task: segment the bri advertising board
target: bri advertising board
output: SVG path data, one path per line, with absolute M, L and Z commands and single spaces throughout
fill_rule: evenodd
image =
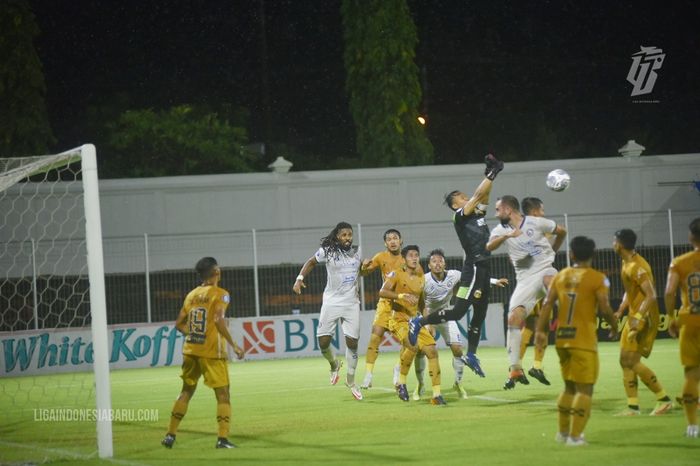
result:
M 74 329 L 57 329 L 0 333 L 0 377 L 83 371 L 92 370 L 93 356 L 92 334 L 89 328 Z M 281 358 L 316 356 L 320 355 L 316 336 L 319 314 L 305 314 L 258 318 L 229 319 L 229 325 L 232 336 L 246 351 L 246 360 Z M 175 330 L 172 323 L 155 323 L 153 324 L 114 325 L 108 327 L 110 369 L 123 369 L 181 365 L 183 336 Z M 504 346 L 503 319 L 503 308 L 501 304 L 491 304 L 481 336 L 483 346 Z M 367 345 L 375 311 L 362 311 L 359 347 L 363 353 Z M 380 351 L 397 351 L 401 345 L 388 332 L 381 343 Z M 344 351 L 345 344 L 341 329 L 337 327 L 332 344 L 339 350 Z M 466 342 L 467 317 L 457 323 Z M 444 347 L 444 342 L 440 339 L 437 346 Z

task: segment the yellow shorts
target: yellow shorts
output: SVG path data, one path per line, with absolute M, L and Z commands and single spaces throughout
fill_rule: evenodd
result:
M 381 299 L 377 302 L 377 307 L 373 323 L 373 326 L 377 326 L 388 330 L 390 329 L 389 325 L 390 319 L 391 321 L 393 311 L 391 306 L 391 302 L 387 300 Z
M 622 351 L 633 352 L 638 352 L 647 359 L 651 353 L 658 330 L 658 316 L 655 320 L 652 316 L 651 318 L 643 322 L 643 327 L 631 341 L 628 340 L 628 335 L 630 330 L 629 325 L 629 317 L 626 321 L 620 338 L 620 346 Z
M 196 385 L 201 375 L 203 375 L 205 385 L 214 388 L 224 387 L 229 385 L 228 363 L 227 359 L 213 359 L 187 355 L 183 355 L 182 372 L 181 379 L 188 385 Z
M 562 376 L 564 380 L 582 384 L 594 384 L 597 380 L 599 373 L 599 360 L 597 352 L 572 348 L 557 348 L 557 352 L 559 356 Z
M 409 324 L 407 320 L 391 318 L 390 323 L 390 330 L 394 335 L 404 346 L 409 346 L 407 341 L 409 330 Z M 419 351 L 426 346 L 436 345 L 436 342 L 433 336 L 427 327 L 422 327 L 418 335 L 417 346 Z
M 696 326 L 683 325 L 680 330 L 679 340 L 680 342 L 680 356 L 682 367 L 693 367 L 700 366 L 700 327 Z

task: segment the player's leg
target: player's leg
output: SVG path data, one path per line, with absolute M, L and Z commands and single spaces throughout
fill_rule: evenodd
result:
M 571 426 L 567 442 L 567 446 L 580 446 L 587 445 L 583 437 L 584 430 L 590 416 L 593 390 L 594 385 L 597 380 L 599 372 L 599 360 L 597 352 L 573 349 L 568 351 L 571 357 L 568 376 L 570 380 L 575 383 L 575 393 L 571 405 Z
M 681 327 L 679 339 L 681 362 L 684 367 L 684 374 L 685 376 L 681 400 L 687 423 L 686 432 L 686 436 L 696 439 L 699 435 L 697 408 L 699 395 L 698 386 L 700 382 L 700 328 L 686 325 Z
M 382 339 L 385 333 L 389 328 L 389 321 L 391 317 L 391 307 L 389 301 L 380 298 L 377 304 L 377 308 L 367 348 L 366 357 L 366 367 L 365 376 L 361 388 L 366 389 L 370 388 L 372 384 L 373 369 L 377 360 Z
M 526 316 L 526 309 L 522 306 L 516 306 L 509 311 L 508 318 L 507 343 L 507 350 L 509 358 L 509 376 L 504 384 L 503 388 L 507 390 L 515 387 L 515 381 L 519 382 L 523 384 L 530 384 L 525 376 L 519 356 L 521 333 L 521 329 L 524 324 Z
M 412 397 L 413 401 L 419 401 L 423 395 L 425 391 L 424 375 L 426 366 L 426 359 L 425 355 L 421 350 L 416 355 L 414 362 L 414 369 L 417 381 L 417 385 L 413 392 Z
M 228 440 L 230 428 L 231 409 L 230 400 L 229 385 L 221 387 L 214 388 L 215 395 L 217 402 L 217 413 L 218 435 L 215 447 L 219 449 L 224 448 L 235 448 L 236 446 Z
M 180 423 L 186 414 L 189 403 L 196 389 L 198 380 L 201 376 L 201 372 L 198 364 L 196 358 L 188 355 L 183 355 L 182 372 L 181 377 L 183 381 L 182 389 L 175 402 L 172 409 L 167 432 L 161 444 L 167 448 L 172 448 L 175 441 L 176 434 Z
M 330 383 L 333 385 L 337 384 L 339 377 L 339 373 L 342 363 L 336 356 L 333 348 L 331 342 L 337 326 L 337 321 L 342 317 L 336 307 L 322 304 L 317 331 L 318 344 L 323 357 L 327 360 L 330 366 Z
M 483 324 L 485 320 L 488 308 L 488 299 L 481 299 L 474 302 L 472 315 L 469 322 L 467 332 L 467 353 L 462 359 L 465 365 L 471 369 L 475 374 L 481 377 L 485 377 L 485 374 L 480 365 L 480 361 L 476 355 L 477 350 L 481 339 Z
M 409 401 L 409 396 L 406 384 L 408 373 L 418 350 L 418 348 L 409 344 L 408 339 L 408 322 L 394 319 L 391 323 L 391 329 L 397 339 L 401 342 L 402 346 L 400 353 L 400 369 L 397 381 L 395 385 L 399 398 L 403 401 Z
M 428 358 L 429 375 L 431 379 L 432 389 L 432 395 L 431 404 L 440 406 L 447 405 L 441 394 L 441 372 L 439 362 L 438 352 L 436 348 L 435 341 L 431 335 L 425 329 L 424 328 L 419 336 L 419 344 L 421 351 L 425 353 L 427 360 Z
M 358 362 L 358 346 L 360 326 L 360 320 L 359 303 L 358 305 L 349 307 L 345 309 L 343 318 L 341 320 L 343 333 L 345 337 L 346 349 L 346 361 L 347 365 L 346 380 L 346 385 L 350 390 L 354 398 L 361 401 L 363 397 L 355 382 L 355 375 Z
M 519 356 L 520 360 L 523 360 L 527 350 L 527 348 L 534 334 L 534 329 L 536 317 L 534 313 L 525 319 L 525 324 L 521 331 L 521 340 L 520 351 Z
M 568 439 L 571 429 L 571 408 L 576 391 L 575 388 L 575 383 L 572 379 L 571 371 L 572 361 L 570 350 L 562 348 L 557 350 L 560 364 L 561 372 L 565 385 L 564 389 L 560 394 L 557 401 L 558 417 L 558 430 L 554 440 L 560 443 L 565 443 Z
M 636 336 L 637 344 L 637 350 L 632 368 L 642 382 L 655 394 L 657 402 L 650 414 L 653 416 L 665 414 L 671 411 L 673 407 L 672 401 L 665 391 L 662 385 L 653 371 L 641 361 L 641 356 L 648 358 L 651 353 L 656 336 L 658 332 L 658 319 L 651 319 L 646 322 Z
M 637 375 L 633 368 L 635 363 L 637 352 L 626 349 L 626 345 L 628 337 L 629 329 L 627 325 L 625 325 L 620 339 L 621 347 L 619 362 L 622 370 L 623 385 L 627 399 L 627 408 L 616 415 L 621 416 L 634 416 L 640 414 L 639 406 L 638 387 L 638 380 Z
M 453 321 L 449 321 L 438 328 L 446 344 L 450 349 L 452 353 L 452 364 L 455 376 L 455 381 L 453 387 L 457 393 L 458 397 L 464 399 L 468 398 L 467 393 L 462 384 L 465 364 L 463 360 L 463 344 L 457 323 Z

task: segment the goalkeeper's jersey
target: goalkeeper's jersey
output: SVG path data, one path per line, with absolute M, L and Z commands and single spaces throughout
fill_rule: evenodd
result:
M 218 331 L 214 322 L 214 312 L 217 304 L 228 306 L 230 299 L 229 293 L 224 289 L 210 285 L 198 287 L 190 292 L 186 297 L 183 307 L 187 314 L 187 334 L 183 348 L 183 354 L 214 359 L 227 359 L 226 339 Z

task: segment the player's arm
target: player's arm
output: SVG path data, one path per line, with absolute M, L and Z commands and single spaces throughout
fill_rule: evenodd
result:
M 242 359 L 244 355 L 244 351 L 238 346 L 231 336 L 226 323 L 225 312 L 228 304 L 224 302 L 219 302 L 215 304 L 214 311 L 214 323 L 218 332 L 228 343 L 233 349 L 238 359 Z
M 618 333 L 618 321 L 613 311 L 609 301 L 609 290 L 608 286 L 602 286 L 596 290 L 596 297 L 599 313 L 604 320 L 608 323 L 611 329 L 609 337 L 611 339 L 615 339 Z
M 175 328 L 181 333 L 186 336 L 188 333 L 187 322 L 188 324 L 188 313 L 184 305 L 183 305 L 176 320 L 175 324 Z
M 516 227 L 512 231 L 504 235 L 492 236 L 486 246 L 487 251 L 492 251 L 499 248 L 507 239 L 514 238 L 520 236 L 522 233 L 520 229 Z
M 377 254 L 371 259 L 367 259 L 363 260 L 360 269 L 360 275 L 365 276 L 375 270 L 379 266 L 379 262 L 377 259 Z
M 650 280 L 647 276 L 645 271 L 639 284 L 644 295 L 644 299 L 640 305 L 638 311 L 633 315 L 629 315 L 629 325 L 631 331 L 637 331 L 641 329 L 640 327 L 647 316 L 650 308 L 657 300 L 656 292 Z
M 629 307 L 629 302 L 628 297 L 626 291 L 623 295 L 623 296 L 622 300 L 617 310 L 614 314 L 617 320 L 621 319 L 625 312 Z
M 556 253 L 563 244 L 566 237 L 567 233 L 566 229 L 560 225 L 556 225 L 555 229 L 552 234 L 556 235 L 552 244 L 552 248 Z
M 494 278 L 490 278 L 490 283 L 492 286 L 496 286 L 500 288 L 503 288 L 509 284 L 509 280 L 506 278 L 500 278 L 498 279 Z
M 404 301 L 411 305 L 415 305 L 418 301 L 418 297 L 412 294 L 408 293 L 399 293 L 395 292 L 397 282 L 396 281 L 395 277 L 391 277 L 385 281 L 382 287 L 379 292 L 379 296 L 383 298 L 392 300 L 397 301 Z
M 425 292 L 426 291 L 422 290 L 420 295 L 418 298 L 418 315 L 422 315 L 427 316 L 425 302 Z
M 298 275 L 293 286 L 293 291 L 297 294 L 301 294 L 301 290 L 306 287 L 304 283 L 304 279 L 313 269 L 318 263 L 318 262 L 315 256 L 313 256 L 306 261 Z
M 664 294 L 664 302 L 666 311 L 669 321 L 668 333 L 674 338 L 678 336 L 678 323 L 675 309 L 676 301 L 676 297 L 680 279 L 679 275 L 675 269 L 673 264 L 671 264 L 668 271 L 666 288 Z
M 548 331 L 548 327 L 551 317 L 553 307 L 559 299 L 554 284 L 551 285 L 547 293 L 546 298 L 539 314 L 536 324 L 535 343 L 538 349 L 544 349 L 547 345 Z

